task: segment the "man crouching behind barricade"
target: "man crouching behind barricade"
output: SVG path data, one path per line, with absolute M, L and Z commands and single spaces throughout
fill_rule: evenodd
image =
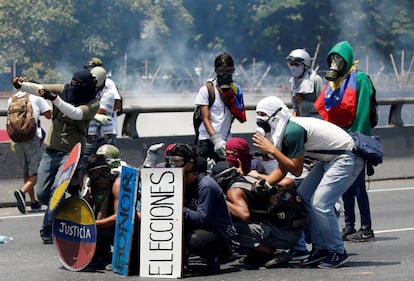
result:
M 111 169 L 106 160 L 105 155 L 99 155 L 93 154 L 88 159 L 88 166 L 87 166 L 89 182 L 89 192 L 85 197 L 91 206 L 95 216 L 97 231 L 97 237 L 96 250 L 93 259 L 89 265 L 90 267 L 103 268 L 111 263 L 112 257 L 111 250 L 114 240 L 116 217 L 120 187 L 120 177 L 111 173 Z
M 240 261 L 250 266 L 264 266 L 267 268 L 272 268 L 288 262 L 292 258 L 287 251 L 293 248 L 297 243 L 301 235 L 302 227 L 308 223 L 308 219 L 305 208 L 302 203 L 300 197 L 296 195 L 296 191 L 292 188 L 275 187 L 267 188 L 263 185 L 264 180 L 259 181 L 253 177 L 237 175 L 237 168 L 231 166 L 228 162 L 223 161 L 216 164 L 212 171 L 213 176 L 223 189 L 226 195 L 227 204 L 233 219 L 233 223 L 237 232 L 235 239 L 240 245 L 242 253 L 247 251 L 247 256 Z
M 187 144 L 177 143 L 169 147 L 166 156 L 166 167 L 184 167 L 184 243 L 185 251 L 184 256 L 187 262 L 190 255 L 199 256 L 207 262 L 206 274 L 214 274 L 220 272 L 220 264 L 223 263 L 232 256 L 231 240 L 234 235 L 234 229 L 232 225 L 230 214 L 227 208 L 224 194 L 217 182 L 210 176 L 206 174 L 207 164 L 206 160 L 197 156 L 195 147 Z

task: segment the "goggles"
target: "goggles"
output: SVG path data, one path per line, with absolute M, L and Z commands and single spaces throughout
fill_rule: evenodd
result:
M 185 165 L 185 161 L 184 157 L 180 156 L 167 156 L 166 159 L 166 166 L 169 167 L 175 168 L 178 167 L 183 167 Z

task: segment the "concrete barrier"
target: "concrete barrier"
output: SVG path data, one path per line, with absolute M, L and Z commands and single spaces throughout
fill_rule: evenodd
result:
M 380 127 L 375 129 L 374 134 L 380 136 L 384 151 L 384 163 L 375 168 L 375 174 L 369 178 L 372 180 L 397 179 L 406 178 L 414 178 L 414 173 L 412 168 L 414 165 L 414 126 L 406 126 L 402 127 Z M 147 148 L 152 144 L 163 142 L 166 144 L 180 142 L 192 143 L 195 137 L 186 135 L 188 136 L 156 137 L 143 137 L 134 139 L 130 138 L 122 138 L 118 139 L 118 147 L 120 148 L 122 159 L 131 165 L 139 167 L 145 158 Z M 21 170 L 16 157 L 11 151 L 8 143 L 0 143 L 0 160 L 1 164 L 0 175 L 0 179 L 8 179 L 21 178 Z M 232 136 L 243 137 L 251 144 L 251 134 L 235 134 Z

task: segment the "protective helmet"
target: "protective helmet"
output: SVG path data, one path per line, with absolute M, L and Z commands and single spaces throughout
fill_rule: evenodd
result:
M 118 148 L 116 146 L 108 144 L 104 144 L 97 149 L 96 154 L 99 155 L 104 155 L 106 159 L 107 163 L 111 168 L 115 168 L 120 166 L 121 165 L 120 152 Z
M 104 68 L 100 66 L 93 67 L 90 71 L 92 75 L 93 76 L 94 76 L 97 82 L 96 87 L 97 88 L 99 89 L 105 86 L 106 74 L 106 72 Z
M 92 57 L 94 58 L 89 59 L 84 66 L 84 69 L 88 69 L 89 70 L 93 68 L 94 67 L 99 66 L 103 66 L 102 60 L 96 57 Z
M 297 61 L 303 64 L 307 67 L 310 67 L 311 65 L 311 58 L 308 52 L 303 49 L 296 49 L 290 52 L 290 53 L 286 58 L 287 61 Z

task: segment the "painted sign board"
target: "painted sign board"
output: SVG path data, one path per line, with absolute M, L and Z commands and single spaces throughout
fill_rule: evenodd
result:
M 131 248 L 134 231 L 134 223 L 136 212 L 135 207 L 137 196 L 137 190 L 138 170 L 135 168 L 127 166 L 122 166 L 121 173 L 120 193 L 119 194 L 115 231 L 113 251 L 112 262 L 112 270 L 124 276 L 128 276 L 130 265 L 130 260 Z
M 65 198 L 65 193 L 74 174 L 75 173 L 80 156 L 81 150 L 81 143 L 77 143 L 72 149 L 60 173 L 55 176 L 59 179 L 57 185 L 52 188 L 53 192 L 51 199 L 49 203 L 49 209 L 52 214 L 54 214 L 56 209 L 61 201 Z
M 79 271 L 86 267 L 92 259 L 96 248 L 96 228 L 94 214 L 88 203 L 82 198 L 71 197 L 64 200 L 57 211 L 55 219 L 53 222 L 53 238 L 58 257 L 63 266 L 69 270 L 74 271 Z
M 147 168 L 141 170 L 141 180 L 142 184 L 141 197 L 141 210 L 140 277 L 166 278 L 181 278 L 183 274 L 182 258 L 183 238 L 183 168 Z

